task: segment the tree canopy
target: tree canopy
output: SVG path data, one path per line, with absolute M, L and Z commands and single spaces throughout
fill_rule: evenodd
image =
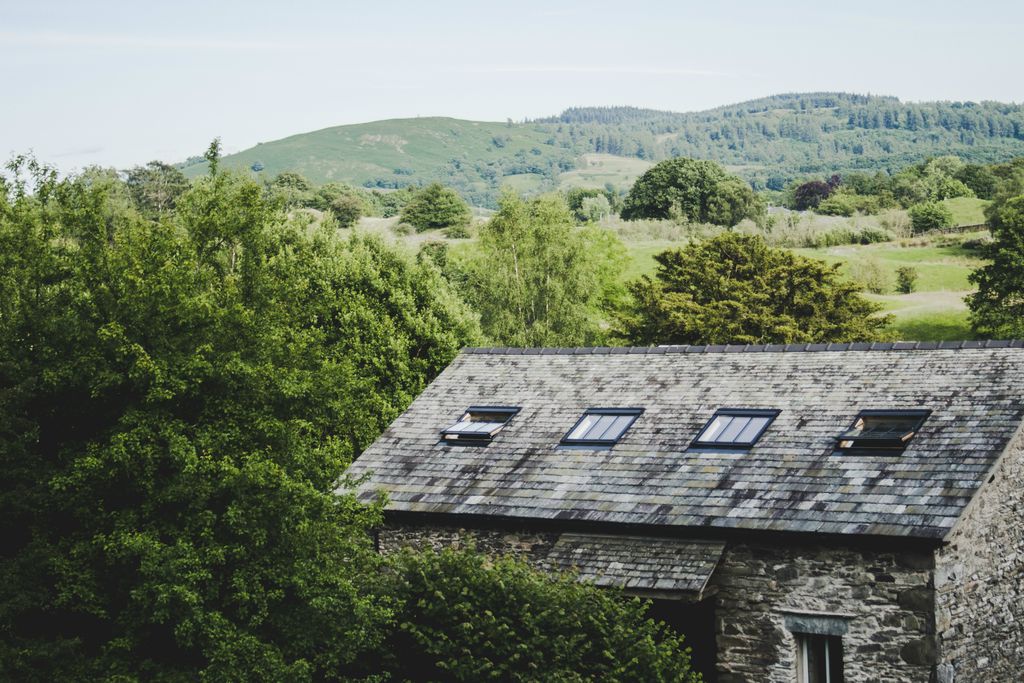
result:
M 626 259 L 625 249 L 613 233 L 594 227 L 578 228 L 562 197 L 552 195 L 526 201 L 507 191 L 501 198 L 499 212 L 480 230 L 477 250 L 466 265 L 465 297 L 480 314 L 484 333 L 495 343 L 512 346 L 576 346 L 598 343 L 606 333 L 601 327 L 602 309 L 614 303 L 622 295 L 618 279 Z
M 760 236 L 727 232 L 707 240 L 660 253 L 654 257 L 659 265 L 655 278 L 646 276 L 628 285 L 633 301 L 619 316 L 619 332 L 630 343 L 639 345 L 680 344 L 839 342 L 883 339 L 889 316 L 876 316 L 879 307 L 860 296 L 858 287 L 845 281 L 834 266 L 768 246 Z
M 343 239 L 284 221 L 251 180 L 223 174 L 201 180 L 179 199 L 174 221 L 152 222 L 108 202 L 108 186 L 76 180 L 58 182 L 43 169 L 34 180 L 15 179 L 0 206 L 0 460 L 3 468 L 0 568 L 0 678 L 11 680 L 149 679 L 154 680 L 296 680 L 340 677 L 383 640 L 388 622 L 388 605 L 371 591 L 375 554 L 367 533 L 378 513 L 333 490 L 347 463 L 380 432 L 477 332 L 472 318 L 433 269 L 404 260 L 375 239 Z
M 646 617 L 646 606 L 636 598 L 624 600 L 620 593 L 575 582 L 571 576 L 553 577 L 537 573 L 520 560 L 505 558 L 490 562 L 477 553 L 448 550 L 440 553 L 400 554 L 388 593 L 402 606 L 395 617 L 398 623 L 384 649 L 388 668 L 399 680 L 500 681 L 635 681 L 695 683 L 702 679 L 691 669 L 689 653 L 681 638 Z
M 282 212 L 280 203 L 249 178 L 218 172 L 195 182 L 158 221 L 138 213 L 114 174 L 94 171 L 66 180 L 23 158 L 0 183 L 0 530 L 0 680 L 300 681 L 421 679 L 425 670 L 452 681 L 477 681 L 483 673 L 511 680 L 692 680 L 678 638 L 645 617 L 645 605 L 589 585 L 545 575 L 516 562 L 464 554 L 382 557 L 374 551 L 371 530 L 381 521 L 379 506 L 358 503 L 345 468 L 465 345 L 479 342 L 479 327 L 431 258 L 414 260 L 360 233 L 346 237 L 304 212 Z
M 415 193 L 401 211 L 401 221 L 414 227 L 417 232 L 468 225 L 471 219 L 471 213 L 468 205 L 455 191 L 445 187 L 439 183 L 432 183 Z
M 141 212 L 150 216 L 159 216 L 173 209 L 176 201 L 189 187 L 189 181 L 181 171 L 174 167 L 159 161 L 152 161 L 144 166 L 134 167 L 127 172 L 126 184 L 136 205 Z
M 1007 184 L 1006 193 L 990 206 L 987 214 L 993 237 L 993 243 L 982 247 L 982 255 L 991 262 L 970 274 L 970 280 L 979 289 L 967 298 L 972 326 L 979 337 L 1000 339 L 1024 337 L 1024 173 L 1015 180 Z
M 660 162 L 640 176 L 634 184 L 624 202 L 621 216 L 628 220 L 643 218 L 660 219 L 673 218 L 695 223 L 708 223 L 730 227 L 746 218 L 756 218 L 763 213 L 764 207 L 749 185 L 737 177 L 728 175 L 720 165 L 713 161 L 689 159 L 680 157 Z

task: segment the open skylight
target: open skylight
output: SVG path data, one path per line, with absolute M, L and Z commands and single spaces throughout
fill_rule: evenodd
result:
M 780 411 L 772 409 L 730 409 L 719 409 L 704 427 L 694 442 L 695 446 L 719 448 L 749 448 L 754 445 Z
M 615 444 L 643 411 L 641 408 L 589 408 L 574 426 L 563 438 L 561 442 L 564 445 L 597 446 L 610 446 Z
M 837 438 L 837 448 L 842 450 L 857 449 L 904 449 L 930 414 L 929 410 L 864 410 L 859 413 L 852 426 Z
M 488 444 L 492 439 L 520 409 L 516 407 L 496 406 L 471 406 L 456 423 L 442 431 L 442 439 L 447 442 L 453 443 Z

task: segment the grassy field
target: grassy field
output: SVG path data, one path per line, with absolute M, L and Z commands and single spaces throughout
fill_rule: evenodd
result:
M 582 155 L 577 161 L 576 170 L 561 173 L 558 179 L 561 190 L 574 187 L 604 188 L 608 183 L 619 188 L 628 188 L 643 173 L 654 164 L 641 159 L 623 157 L 607 154 L 590 153 Z
M 985 222 L 984 210 L 991 202 L 982 199 L 962 197 L 944 200 L 941 203 L 949 209 L 953 215 L 954 225 L 960 226 L 965 225 L 977 225 Z
M 984 263 L 973 251 L 962 247 L 959 241 L 985 236 L 985 231 L 953 236 L 939 235 L 866 245 L 848 245 L 811 249 L 793 249 L 796 253 L 839 265 L 842 273 L 855 280 L 868 279 L 879 289 L 878 293 L 867 293 L 866 297 L 881 304 L 883 312 L 893 314 L 893 331 L 900 340 L 956 340 L 972 338 L 964 297 L 972 291 L 967 275 Z M 686 229 L 664 221 L 626 223 L 613 218 L 604 225 L 617 233 L 627 248 L 630 259 L 622 278 L 628 281 L 656 271 L 655 253 L 686 244 L 690 234 Z M 403 243 L 415 251 L 424 241 L 444 239 L 438 232 L 398 235 L 393 230 L 397 219 L 363 218 L 359 228 L 379 234 L 388 240 Z M 917 289 L 909 295 L 895 292 L 896 268 L 911 265 L 918 272 Z M 456 253 L 472 249 L 472 240 L 449 241 Z
M 550 155 L 555 151 L 548 142 L 550 135 L 529 126 L 509 126 L 495 122 L 480 122 L 438 117 L 425 117 L 412 119 L 396 119 L 328 128 L 264 143 L 223 158 L 222 166 L 248 170 L 256 161 L 263 165 L 262 175 L 269 178 L 283 171 L 296 171 L 315 183 L 339 181 L 361 185 L 367 181 L 384 178 L 406 181 L 421 179 L 431 180 L 444 178 L 445 170 L 454 163 L 485 163 L 491 160 L 511 157 L 520 152 L 531 157 L 545 151 Z M 194 176 L 206 173 L 206 163 L 185 167 L 185 175 Z

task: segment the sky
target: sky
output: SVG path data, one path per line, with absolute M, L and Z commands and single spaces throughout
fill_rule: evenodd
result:
M 157 159 L 173 163 L 201 153 L 217 135 L 228 153 L 290 135 L 336 125 L 402 117 L 439 116 L 499 121 L 551 116 L 570 106 L 626 105 L 692 112 L 782 92 L 837 91 L 894 95 L 906 101 L 953 100 L 1024 102 L 1024 2 L 1003 0 L 964 2 L 905 0 L 833 2 L 719 0 L 490 2 L 378 0 L 374 2 L 225 0 L 29 1 L 0 0 L 0 156 L 27 152 L 67 173 L 91 164 L 125 168 Z

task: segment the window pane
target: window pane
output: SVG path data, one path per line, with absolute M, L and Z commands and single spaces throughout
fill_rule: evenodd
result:
M 590 429 L 586 432 L 582 438 L 589 440 L 600 440 L 605 431 L 613 424 L 617 416 L 611 415 L 601 415 L 593 424 Z
M 747 443 L 752 441 L 761 429 L 769 422 L 769 418 L 765 417 L 752 417 L 745 428 L 741 431 L 735 440 L 739 442 Z
M 735 442 L 737 436 L 747 425 L 750 421 L 750 417 L 734 416 L 728 426 L 724 429 L 715 441 L 719 443 L 723 443 Z
M 600 437 L 593 437 L 607 440 L 618 440 L 632 421 L 634 416 L 624 416 L 616 416 L 608 428 Z
M 567 438 L 573 440 L 578 440 L 583 438 L 583 435 L 587 433 L 593 425 L 597 416 L 586 415 L 580 422 L 574 430 L 569 434 Z
M 711 442 L 716 440 L 715 437 L 733 420 L 732 416 L 715 416 L 711 423 L 704 431 L 700 437 L 701 441 Z

